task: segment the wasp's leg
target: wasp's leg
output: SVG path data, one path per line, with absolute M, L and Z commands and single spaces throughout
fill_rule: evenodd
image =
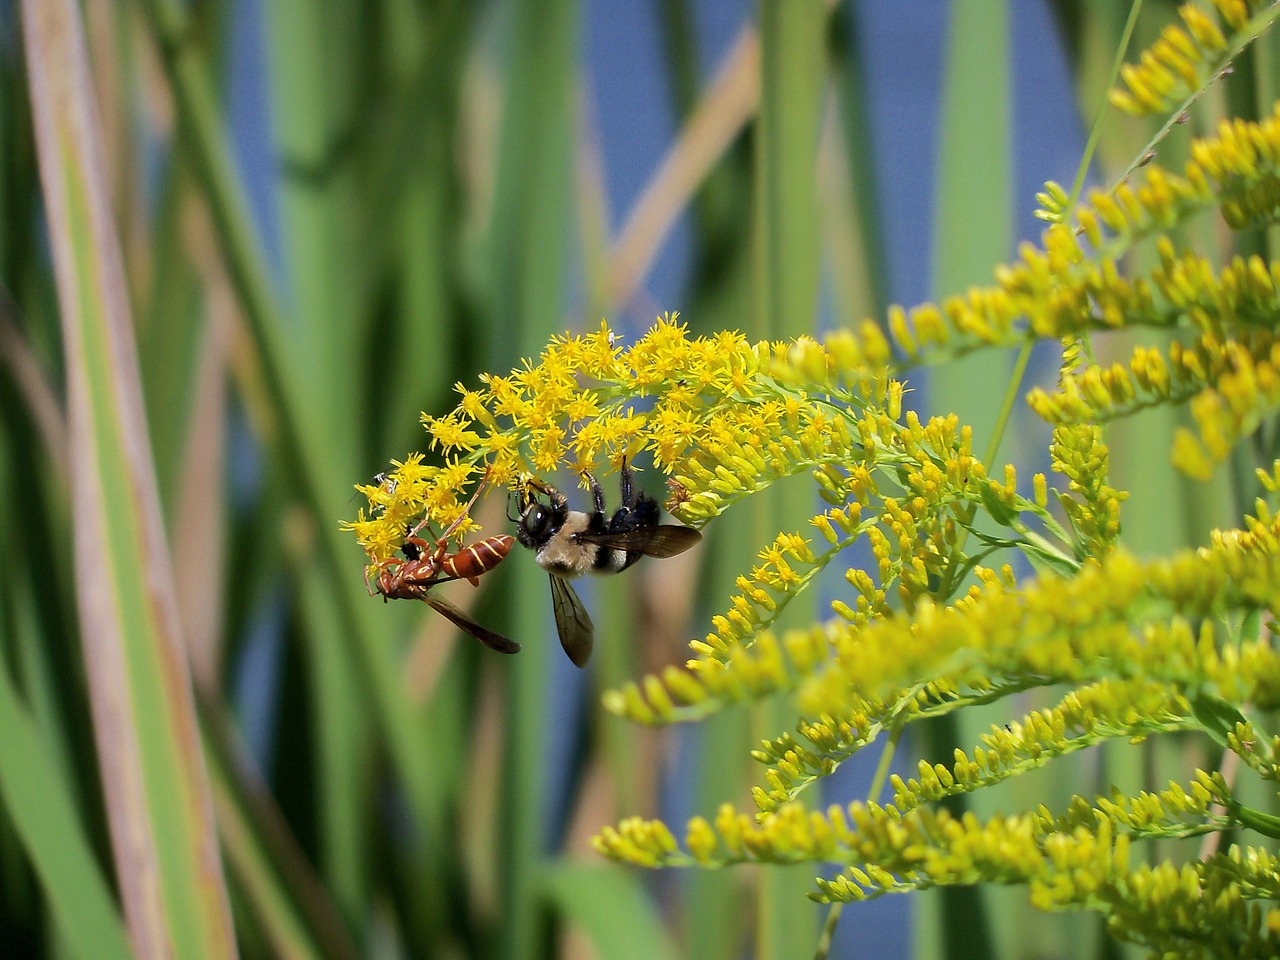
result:
M 489 471 L 487 467 L 485 473 L 481 478 L 475 491 L 458 517 L 446 528 L 436 542 L 441 543 L 447 541 L 457 528 L 470 514 L 472 508 L 478 499 L 487 483 Z M 428 524 L 428 517 L 424 515 L 423 519 L 409 531 L 409 536 L 414 537 L 422 528 Z

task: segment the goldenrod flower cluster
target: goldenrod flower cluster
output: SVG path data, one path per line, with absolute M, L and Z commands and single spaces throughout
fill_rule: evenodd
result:
M 670 315 L 661 317 L 644 336 L 625 349 L 604 323 L 594 334 L 553 339 L 536 363 L 528 362 L 507 376 L 484 376 L 480 390 L 458 384 L 458 407 L 444 416 L 422 416 L 432 449 L 445 459 L 447 473 L 424 474 L 420 458 L 396 466 L 380 485 L 360 485 L 371 506 L 351 527 L 375 561 L 404 537 L 403 521 L 423 512 L 433 521 L 447 523 L 464 498 L 464 480 L 483 473 L 491 485 L 515 485 L 522 475 L 549 476 L 563 467 L 580 474 L 650 451 L 656 465 L 671 476 L 671 511 L 687 523 L 700 524 L 781 477 L 825 465 L 835 470 L 856 455 L 872 466 L 885 449 L 876 436 L 877 424 L 892 422 L 900 412 L 902 385 L 886 377 L 887 346 L 881 338 L 878 358 L 868 353 L 867 342 L 837 341 L 835 352 L 813 341 L 751 344 L 737 332 L 691 338 L 686 326 Z M 808 403 L 805 393 L 769 371 L 795 372 L 798 366 L 832 378 L 823 404 Z M 795 542 L 778 547 L 780 552 L 795 552 Z
M 696 655 L 683 671 L 675 668 L 607 695 L 606 706 L 637 721 L 650 723 L 689 719 L 726 703 L 748 701 L 791 689 L 811 672 L 827 666 L 838 638 L 883 621 L 893 601 L 910 612 L 928 600 L 938 583 L 950 579 L 957 587 L 972 563 L 960 547 L 960 538 L 981 511 L 1009 529 L 1031 553 L 1071 570 L 1077 565 L 1068 538 L 1048 513 L 1046 480 L 1037 476 L 1032 500 L 1018 494 L 1016 472 L 1007 466 L 1003 481 L 989 479 L 981 462 L 971 453 L 970 431 L 960 429 L 954 417 L 937 417 L 924 424 L 910 411 L 899 424 L 882 412 L 832 414 L 832 424 L 850 423 L 833 431 L 850 467 L 832 471 L 822 459 L 809 462 L 822 495 L 841 504 L 815 516 L 811 521 L 829 547 L 817 554 L 799 533 L 783 534 L 758 555 L 759 563 L 739 579 L 729 612 L 712 618 L 713 631 L 690 645 Z M 844 577 L 851 588 L 849 599 L 836 599 L 831 608 L 841 621 L 777 641 L 767 630 L 783 607 L 810 584 L 818 572 L 858 538 L 866 538 L 875 559 L 874 570 L 847 569 Z M 1030 516 L 1057 534 L 1057 545 L 1037 535 L 1026 523 Z
M 1242 827 L 1280 839 L 1280 819 L 1242 803 L 1223 775 L 1205 772 L 1156 792 L 1073 798 L 1061 812 L 1039 809 L 986 821 L 948 816 L 937 801 L 976 791 L 1094 746 L 1194 731 L 1241 758 L 1243 771 L 1267 783 L 1280 781 L 1280 735 L 1258 717 L 1280 708 L 1280 657 L 1268 635 L 1280 598 L 1280 515 L 1270 500 L 1200 549 L 1140 559 L 1122 542 L 1124 492 L 1111 486 L 1104 423 L 1158 405 L 1188 404 L 1197 429 L 1170 438 L 1171 456 L 1191 477 L 1203 477 L 1280 405 L 1280 266 L 1252 256 L 1218 264 L 1169 240 L 1168 231 L 1207 211 L 1235 229 L 1280 220 L 1280 112 L 1259 123 L 1228 123 L 1196 145 L 1180 175 L 1147 164 L 1137 179 L 1070 207 L 1064 190 L 1049 184 L 1042 199 L 1050 224 L 1039 247 L 1025 245 L 989 286 L 817 339 L 751 343 L 735 332 L 696 337 L 671 314 L 628 346 L 604 324 L 588 335 L 555 338 L 536 360 L 465 387 L 453 412 L 423 418 L 439 467 L 414 454 L 362 490 L 370 505 L 351 526 L 374 565 L 394 556 L 407 530 L 425 519 L 465 536 L 475 524 L 461 512 L 476 481 L 502 487 L 565 470 L 599 475 L 645 454 L 668 479 L 670 512 L 700 527 L 783 478 L 805 473 L 825 503 L 803 529 L 782 531 L 741 562 L 734 590 L 692 645 L 688 662 L 606 693 L 605 707 L 642 724 L 692 721 L 733 705 L 781 698 L 794 707 L 795 727 L 760 743 L 753 755 L 765 768 L 749 813 L 726 806 L 711 820 L 693 817 L 680 840 L 663 822 L 633 818 L 603 830 L 594 842 L 603 854 L 644 866 L 835 862 L 844 872 L 818 882 L 815 898 L 840 902 L 942 884 L 1023 883 L 1038 907 L 1101 911 L 1115 934 L 1168 956 L 1280 956 L 1280 913 L 1262 905 L 1280 895 L 1280 866 L 1267 851 L 1244 847 L 1188 863 L 1131 864 L 1133 839 L 1182 838 Z M 1053 426 L 1051 475 L 1026 477 L 974 455 L 971 429 L 950 415 L 924 419 L 902 408 L 906 367 L 1050 337 L 1068 344 L 1056 387 L 1030 391 L 1028 405 Z M 891 778 L 892 801 L 809 810 L 805 790 L 877 740 L 896 739 L 908 723 L 1038 690 L 1045 698 L 942 763 L 918 763 L 914 776 Z M 1194 5 L 1127 77 L 1127 105 L 1153 109 L 1200 91 L 1247 34 L 1271 22 L 1280 6 L 1214 0 L 1227 33 Z M 870 550 L 866 569 L 848 569 L 828 617 L 806 629 L 776 631 L 779 614 L 857 543 Z M 1097 364 L 1080 339 L 1090 331 L 1157 330 L 1162 346 L 1137 346 L 1124 363 Z M 1153 241 L 1158 262 L 1135 276 L 1120 261 L 1141 241 Z M 1000 553 L 1015 549 L 1033 565 L 1035 578 L 1020 578 Z M 1257 477 L 1272 502 L 1280 491 L 1280 460 Z
M 917 777 L 904 780 L 895 774 L 890 777 L 894 807 L 903 812 L 948 796 L 980 789 L 1046 764 L 1051 760 L 1096 745 L 1110 738 L 1139 739 L 1154 734 L 1194 728 L 1191 708 L 1184 696 L 1167 685 L 1143 678 L 1125 679 L 1108 678 L 1070 692 L 1053 708 L 1033 711 L 1021 720 L 993 728 L 969 754 L 957 747 L 952 765 L 920 763 Z
M 1061 385 L 1052 393 L 1035 389 L 1029 397 L 1032 408 L 1052 423 L 1098 423 L 1157 404 L 1190 402 L 1200 436 L 1180 432 L 1174 443 L 1175 462 L 1193 476 L 1203 477 L 1237 440 L 1277 407 L 1277 361 L 1273 318 L 1280 307 L 1277 289 L 1280 269 L 1257 258 L 1237 258 L 1220 269 L 1192 251 L 1179 250 L 1162 232 L 1200 212 L 1215 209 L 1233 230 L 1275 222 L 1280 215 L 1280 114 L 1275 113 L 1258 123 L 1223 121 L 1215 135 L 1193 143 L 1190 158 L 1180 176 L 1153 164 L 1142 169 L 1140 183 L 1091 193 L 1073 213 L 1074 224 L 1055 223 L 1045 232 L 1042 250 L 1025 244 L 1016 263 L 997 270 L 997 284 L 908 311 L 892 310 L 888 321 L 895 345 L 912 362 L 957 355 L 984 345 L 1016 345 L 1031 337 L 1073 338 L 1088 331 L 1141 327 L 1163 328 L 1185 335 L 1164 351 L 1148 346 L 1137 349 L 1128 365 L 1065 364 Z M 1139 241 L 1158 235 L 1159 264 L 1145 276 L 1125 277 L 1117 261 Z M 1051 183 L 1048 199 L 1061 216 L 1066 193 Z M 1265 16 L 1273 19 L 1278 8 L 1268 7 Z
M 1027 586 L 1012 587 L 993 577 L 951 607 L 924 600 L 909 623 L 884 620 L 858 630 L 840 630 L 828 636 L 835 653 L 799 690 L 802 713 L 840 717 L 848 692 L 882 694 L 932 676 L 945 675 L 962 687 L 984 682 L 988 676 L 1021 677 L 1047 683 L 1093 681 L 1110 675 L 1145 676 L 1178 687 L 1213 691 L 1229 702 L 1251 702 L 1268 709 L 1277 704 L 1280 660 L 1264 637 L 1229 644 L 1208 618 L 1229 611 L 1272 609 L 1280 598 L 1280 526 L 1273 518 L 1266 526 L 1255 520 L 1248 531 L 1218 536 L 1212 546 L 1145 563 L 1120 550 L 1086 564 L 1070 579 L 1046 574 Z
M 956 819 L 945 811 L 919 808 L 906 813 L 873 803 L 833 806 L 820 813 L 792 803 L 755 821 L 724 805 L 712 822 L 698 817 L 688 823 L 683 849 L 663 824 L 634 818 L 600 833 L 595 846 L 607 855 L 651 866 L 682 865 L 718 866 L 747 862 L 786 863 L 821 861 L 843 864 L 846 869 L 834 880 L 818 879 L 813 898 L 822 901 L 855 901 L 906 890 L 987 881 L 1028 886 L 1033 904 L 1047 910 L 1082 909 L 1103 910 L 1116 937 L 1146 944 L 1156 955 L 1186 957 L 1272 957 L 1280 950 L 1280 911 L 1266 905 L 1280 894 L 1280 862 L 1265 849 L 1237 846 L 1196 864 L 1132 864 L 1133 838 L 1182 835 L 1228 793 L 1221 777 L 1199 771 L 1188 787 L 1173 783 L 1158 795 L 1145 794 L 1132 805 L 1074 797 L 1068 816 L 1055 818 L 1042 811 L 981 821 L 971 814 Z
M 463 516 L 463 505 L 458 498 L 458 492 L 466 488 L 478 471 L 473 464 L 456 460 L 444 467 L 425 464 L 423 454 L 412 453 L 402 461 L 393 461 L 393 469 L 377 478 L 374 484 L 356 484 L 356 490 L 369 500 L 370 515 L 361 510 L 357 521 L 343 523 L 343 527 L 354 531 L 374 565 L 393 556 L 405 539 L 406 533 L 426 515 L 445 529 L 457 521 L 456 534 L 460 538 L 477 527 L 469 516 Z
M 1280 656 L 1259 636 L 1232 642 L 1206 616 L 1271 607 L 1280 594 L 1280 523 L 1269 517 L 1231 535 L 1217 535 L 1210 547 L 1143 564 L 1121 550 L 1086 564 L 1073 578 L 1046 577 L 1021 588 L 993 574 L 951 608 L 923 601 L 912 619 L 884 618 L 860 627 L 839 622 L 777 638 L 770 632 L 718 659 L 694 659 L 685 673 L 674 668 L 614 694 L 605 702 L 640 722 L 672 721 L 707 712 L 712 705 L 795 691 L 801 719 L 796 732 L 764 743 L 755 758 L 771 766 L 754 798 L 760 810 L 775 809 L 890 727 L 1030 688 L 1065 682 L 1080 685 L 1057 707 L 995 732 L 971 756 L 959 754 L 945 776 L 925 775 L 918 786 L 895 784 L 897 791 L 935 801 L 946 792 L 976 789 L 1107 738 L 1130 738 L 1187 727 L 1193 704 L 1252 703 L 1265 710 L 1280 704 Z M 1238 733 L 1239 740 L 1253 744 L 1255 734 Z
M 956 820 L 944 810 L 923 806 L 901 811 L 892 804 L 856 801 L 817 812 L 796 801 L 755 818 L 737 812 L 731 804 L 723 804 L 712 822 L 696 816 L 687 824 L 683 847 L 662 823 L 633 817 L 601 832 L 594 844 L 599 851 L 650 867 L 681 865 L 721 866 L 732 863 L 829 861 L 855 868 L 836 881 L 818 879 L 819 899 L 862 899 L 870 889 L 884 892 L 984 876 L 975 860 L 987 859 L 1024 874 L 1023 881 L 1042 875 L 1049 861 L 1076 861 L 1086 869 L 1080 881 L 1097 881 L 1086 870 L 1105 849 L 1126 862 L 1129 842 L 1136 838 L 1191 836 L 1205 832 L 1204 822 L 1215 807 L 1231 803 L 1230 791 L 1221 775 L 1198 771 L 1187 788 L 1173 781 L 1159 794 L 1144 792 L 1135 798 L 1072 797 L 1063 816 L 1055 817 L 1043 809 L 1018 817 L 996 817 L 984 824 L 971 814 Z M 1078 844 L 1072 856 L 1062 857 L 1072 839 Z M 1280 890 L 1280 877 L 1272 885 Z
M 1077 539 L 1081 555 L 1101 557 L 1108 553 L 1121 534 L 1120 505 L 1128 495 L 1109 485 L 1109 450 L 1103 441 L 1101 428 L 1093 423 L 1056 426 L 1049 450 L 1054 471 L 1063 475 L 1068 480 L 1068 491 L 1058 494 L 1058 501 Z
M 1226 68 L 1242 48 L 1270 25 L 1278 12 L 1274 4 L 1258 0 L 1211 0 L 1227 32 L 1200 6 L 1189 2 L 1178 9 L 1184 26 L 1168 25 L 1151 49 L 1142 53 L 1139 64 L 1123 66 L 1121 76 L 1128 90 L 1112 89 L 1109 98 L 1113 106 L 1135 115 L 1160 114 L 1181 108 L 1183 102 L 1195 96 Z
M 1125 278 L 1116 262 L 1136 241 L 1215 206 L 1236 227 L 1280 217 L 1280 114 L 1259 123 L 1223 124 L 1216 137 L 1198 141 L 1181 177 L 1148 165 L 1142 185 L 1094 193 L 1075 212 L 1076 230 L 1057 222 L 1045 232 L 1043 250 L 1024 245 L 1017 262 L 997 270 L 997 284 L 908 311 L 894 307 L 887 320 L 888 337 L 872 321 L 818 340 L 753 344 L 734 332 L 691 338 L 674 317 L 664 317 L 638 342 L 624 348 L 604 324 L 592 335 L 553 339 L 539 360 L 502 376 L 485 376 L 478 390 L 459 384 L 460 401 L 452 413 L 423 417 L 433 447 L 453 471 L 485 466 L 490 484 L 513 484 L 521 472 L 546 476 L 563 467 L 578 473 L 650 450 L 659 468 L 672 476 L 672 511 L 697 526 L 781 477 L 819 468 L 827 477 L 860 464 L 870 470 L 898 454 L 891 446 L 901 406 L 902 384 L 888 375 L 901 364 L 957 356 L 973 349 L 1141 325 L 1190 330 L 1193 340 L 1172 345 L 1166 357 L 1150 347 L 1137 352 L 1128 367 L 1087 365 L 1066 375 L 1054 394 L 1032 391 L 1031 407 L 1056 424 L 1095 423 L 1157 403 L 1190 401 L 1201 435 L 1178 435 L 1175 451 L 1180 465 L 1199 476 L 1277 403 L 1277 354 L 1270 317 L 1280 308 L 1276 270 L 1257 259 L 1238 260 L 1221 270 L 1161 239 L 1161 263 L 1148 277 Z M 373 557 L 403 534 L 399 506 L 412 507 L 412 485 L 391 471 L 388 497 L 376 498 L 354 529 Z M 429 504 L 433 521 L 459 508 L 462 488 L 439 484 L 440 502 Z
M 1155 405 L 1189 401 L 1199 430 L 1199 437 L 1184 429 L 1175 437 L 1174 462 L 1191 475 L 1205 479 L 1215 463 L 1225 459 L 1237 439 L 1253 430 L 1265 415 L 1280 406 L 1280 342 L 1273 332 L 1280 264 L 1266 265 L 1259 257 L 1237 258 L 1217 274 L 1206 259 L 1187 252 L 1178 257 L 1170 240 L 1162 237 L 1157 244 L 1162 264 L 1150 276 L 1171 316 L 1185 319 L 1194 336 L 1188 342 L 1174 341 L 1165 354 L 1153 346 L 1137 346 L 1128 365 L 1092 366 L 1063 376 L 1054 395 L 1036 388 L 1027 399 L 1036 413 L 1056 424 L 1097 424 Z
M 882 448 L 874 466 L 842 437 L 847 463 L 810 467 L 831 508 L 812 520 L 831 552 L 864 537 L 874 552 L 871 568 L 846 574 L 853 598 L 833 601 L 836 619 L 803 631 L 772 633 L 773 614 L 829 560 L 817 547 L 788 559 L 789 579 L 777 579 L 770 564 L 796 535 L 784 534 L 760 560 L 687 665 L 624 687 L 605 698 L 609 708 L 644 723 L 696 718 L 727 705 L 782 695 L 795 702 L 796 726 L 752 751 L 765 768 L 750 814 L 726 807 L 711 821 L 694 817 L 680 842 L 662 823 L 632 819 L 601 832 L 595 843 L 608 856 L 650 866 L 757 862 L 846 864 L 842 877 L 818 881 L 820 899 L 843 900 L 946 883 L 1023 882 L 1039 907 L 1099 909 L 1117 937 L 1145 944 L 1158 956 L 1272 956 L 1280 949 L 1280 913 L 1257 905 L 1280 892 L 1280 866 L 1268 852 L 1242 846 L 1200 862 L 1128 865 L 1131 839 L 1188 837 L 1241 826 L 1280 839 L 1280 819 L 1240 803 L 1218 773 L 1157 792 L 1073 800 L 1058 817 L 1047 811 L 985 823 L 947 818 L 936 801 L 987 787 L 1105 741 L 1134 742 L 1182 730 L 1206 733 L 1265 781 L 1280 780 L 1280 734 L 1260 729 L 1239 711 L 1280 707 L 1280 660 L 1261 624 L 1280 602 L 1280 523 L 1265 500 L 1238 530 L 1217 532 L 1205 548 L 1142 561 L 1120 546 L 1122 492 L 1110 486 L 1102 422 L 1159 404 L 1190 403 L 1198 434 L 1180 433 L 1171 446 L 1176 463 L 1200 477 L 1277 406 L 1277 266 L 1240 257 L 1219 268 L 1158 232 L 1214 205 L 1233 227 L 1276 218 L 1275 157 L 1280 156 L 1280 122 L 1225 125 L 1216 139 L 1198 144 L 1183 178 L 1149 167 L 1144 184 L 1093 197 L 1075 214 L 1080 233 L 1050 226 L 1043 250 L 1024 249 L 1018 263 L 997 273 L 998 284 L 934 306 L 892 312 L 887 323 L 895 356 L 917 363 L 1030 337 L 1074 338 L 1083 331 L 1148 326 L 1182 334 L 1166 348 L 1140 347 L 1127 366 L 1098 366 L 1076 348 L 1066 357 L 1057 390 L 1032 392 L 1030 406 L 1055 425 L 1051 458 L 1067 489 L 1051 492 L 1043 476 L 1021 492 L 1011 468 L 997 481 L 973 455 L 964 427 L 945 419 L 893 423 L 862 407 L 850 422 L 868 425 Z M 916 777 L 891 779 L 892 803 L 810 812 L 798 800 L 854 753 L 919 719 L 1061 683 L 1069 687 L 1058 703 L 996 728 L 947 764 L 919 763 Z M 1020 583 L 1009 568 L 985 569 L 963 549 L 966 534 L 989 546 L 1016 544 L 1037 565 L 1038 579 Z M 1114 257 L 1154 234 L 1160 262 L 1143 277 L 1124 278 Z M 774 377 L 812 390 L 832 384 L 832 370 L 809 361 Z M 957 599 L 949 593 L 956 570 L 972 570 L 980 581 Z M 1279 464 L 1258 478 L 1272 496 L 1280 489 Z M 978 516 L 1008 530 L 1004 538 L 981 534 Z M 1052 500 L 1067 522 L 1059 527 L 1042 509 Z M 838 335 L 858 355 L 861 333 Z M 884 357 L 883 341 L 873 333 L 869 355 Z

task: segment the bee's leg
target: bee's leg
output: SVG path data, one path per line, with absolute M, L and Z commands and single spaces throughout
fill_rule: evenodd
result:
M 548 497 L 550 505 L 554 511 L 558 512 L 567 508 L 568 500 L 566 496 L 555 487 L 531 477 L 527 482 L 527 487 L 543 494 Z M 528 496 L 522 506 L 522 510 L 533 498 Z M 594 481 L 590 474 L 583 473 L 588 479 Z
M 627 510 L 633 509 L 636 504 L 633 480 L 633 474 L 624 456 L 621 464 L 620 477 L 621 507 Z
M 584 471 L 583 476 L 588 481 L 593 499 L 595 513 L 603 515 L 606 506 L 605 501 L 605 496 L 603 488 L 593 475 Z
M 633 474 L 623 458 L 620 474 L 620 484 L 621 500 L 619 508 L 615 511 L 608 524 L 608 531 L 613 533 L 629 531 L 638 527 L 636 513 L 637 501 L 633 478 Z M 645 499 L 641 494 L 640 501 Z

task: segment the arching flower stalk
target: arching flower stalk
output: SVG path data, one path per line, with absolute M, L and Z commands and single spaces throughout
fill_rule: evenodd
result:
M 497 488 L 564 471 L 602 475 L 639 456 L 667 476 L 670 512 L 700 528 L 780 480 L 806 474 L 825 503 L 803 529 L 780 531 L 742 563 L 735 585 L 684 663 L 606 693 L 606 708 L 646 725 L 693 721 L 733 705 L 783 697 L 797 719 L 752 753 L 764 767 L 751 812 L 727 806 L 680 829 L 636 817 L 602 830 L 594 843 L 605 856 L 645 866 L 720 866 L 736 863 L 838 863 L 841 872 L 815 881 L 815 900 L 845 901 L 946 884 L 1021 884 L 1039 908 L 1097 910 L 1117 937 L 1144 945 L 1156 956 L 1259 957 L 1280 955 L 1280 868 L 1270 850 L 1246 840 L 1200 860 L 1137 862 L 1132 841 L 1244 829 L 1280 840 L 1280 819 L 1248 805 L 1222 774 L 1202 770 L 1157 792 L 1074 797 L 1059 811 L 1041 807 L 987 820 L 949 817 L 937 801 L 987 788 L 1087 748 L 1190 732 L 1239 757 L 1243 773 L 1269 785 L 1280 778 L 1280 735 L 1266 720 L 1280 705 L 1280 663 L 1269 630 L 1280 601 L 1280 459 L 1263 463 L 1254 513 L 1198 549 L 1141 560 L 1123 546 L 1123 492 L 1111 486 L 1104 424 L 1154 406 L 1187 405 L 1195 426 L 1167 438 L 1172 462 L 1198 481 L 1280 407 L 1280 264 L 1254 256 L 1217 264 L 1174 240 L 1174 229 L 1199 215 L 1216 215 L 1232 230 L 1280 222 L 1280 111 L 1258 123 L 1230 122 L 1196 144 L 1180 173 L 1149 162 L 1128 182 L 1068 207 L 1065 190 L 1050 184 L 1042 198 L 1050 227 L 985 287 L 813 339 L 753 344 L 735 332 L 696 337 L 671 314 L 626 348 L 603 323 L 593 334 L 553 339 L 535 362 L 459 389 L 455 410 L 423 419 L 437 467 L 412 454 L 364 492 L 370 505 L 351 526 L 374 566 L 393 556 L 414 523 L 451 524 L 481 475 Z M 985 464 L 973 451 L 971 429 L 950 415 L 923 420 L 902 405 L 909 368 L 1042 339 L 1068 343 L 1056 386 L 1030 390 L 1029 407 L 1053 426 L 1052 475 L 1020 480 L 1013 466 Z M 1042 689 L 1051 705 L 1019 712 L 944 763 L 919 763 L 915 778 L 893 777 L 887 802 L 814 808 L 810 788 L 860 750 L 916 721 Z M 1129 73 L 1118 105 L 1159 111 L 1198 95 L 1245 44 L 1276 17 L 1277 5 L 1214 0 L 1222 25 L 1193 5 Z M 828 615 L 807 629 L 774 632 L 779 613 L 833 567 L 844 571 Z M 1082 334 L 1119 330 L 1160 333 L 1122 363 L 1098 364 L 1079 345 Z M 1150 267 L 1126 274 L 1120 259 L 1144 242 L 1157 251 Z M 870 551 L 863 569 L 846 562 L 855 543 Z M 1015 575 L 1013 552 L 1029 560 L 1035 576 Z

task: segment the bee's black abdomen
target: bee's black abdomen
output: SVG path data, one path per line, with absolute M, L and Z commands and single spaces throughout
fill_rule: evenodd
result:
M 655 527 L 659 524 L 660 516 L 660 507 L 658 501 L 641 493 L 638 499 L 634 510 L 637 528 L 650 528 Z

